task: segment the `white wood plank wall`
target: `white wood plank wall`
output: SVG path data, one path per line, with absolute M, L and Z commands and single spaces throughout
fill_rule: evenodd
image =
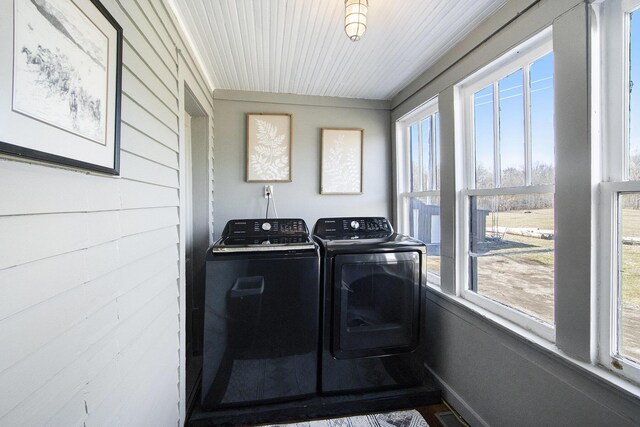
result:
M 110 177 L 0 158 L 0 426 L 72 426 L 135 425 L 172 426 L 181 424 L 179 409 L 179 336 L 179 225 L 179 167 L 180 139 L 179 84 L 178 55 L 182 55 L 197 86 L 191 88 L 199 97 L 212 118 L 212 96 L 169 10 L 162 0 L 101 0 L 124 29 L 121 159 L 121 177 Z M 2 58 L 11 52 L 0 52 Z

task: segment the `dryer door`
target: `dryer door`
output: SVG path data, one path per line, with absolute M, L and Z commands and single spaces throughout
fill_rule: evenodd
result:
M 336 255 L 334 264 L 332 350 L 334 357 L 342 359 L 400 353 L 413 351 L 418 346 L 419 332 L 421 281 L 421 261 L 419 252 L 397 252 L 350 255 Z

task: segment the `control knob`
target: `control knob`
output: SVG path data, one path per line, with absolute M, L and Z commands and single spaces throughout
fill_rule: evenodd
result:
M 355 230 L 358 230 L 360 226 L 360 223 L 358 221 L 354 220 L 350 223 L 351 228 Z
M 266 223 L 263 223 L 261 227 L 262 229 L 262 230 L 266 231 L 270 231 L 271 227 L 271 224 L 268 222 L 264 222 Z

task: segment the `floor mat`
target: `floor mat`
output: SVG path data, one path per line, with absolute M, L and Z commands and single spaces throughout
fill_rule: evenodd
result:
M 427 423 L 421 415 L 415 410 L 401 411 L 348 417 L 295 423 L 289 424 L 280 424 L 267 427 L 370 427 L 428 427 Z

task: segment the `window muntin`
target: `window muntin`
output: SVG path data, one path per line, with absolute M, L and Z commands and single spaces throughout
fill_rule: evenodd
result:
M 405 147 L 405 156 L 399 149 L 399 196 L 398 201 L 400 206 L 399 219 L 399 230 L 424 242 L 427 247 L 427 278 L 430 283 L 439 285 L 440 281 L 440 200 L 439 196 L 440 182 L 440 149 L 439 118 L 436 99 L 418 112 L 405 119 L 398 122 L 398 126 L 404 129 L 405 141 L 398 146 Z M 406 176 L 403 181 L 402 170 Z
M 463 167 L 464 186 L 460 205 L 464 228 L 459 243 L 466 255 L 461 259 L 458 289 L 461 296 L 549 339 L 554 340 L 554 252 L 553 201 L 554 187 L 553 88 L 553 58 L 550 29 L 545 31 L 478 72 L 458 86 L 463 99 L 466 137 L 463 160 L 457 167 Z M 533 131 L 533 123 L 548 128 Z

